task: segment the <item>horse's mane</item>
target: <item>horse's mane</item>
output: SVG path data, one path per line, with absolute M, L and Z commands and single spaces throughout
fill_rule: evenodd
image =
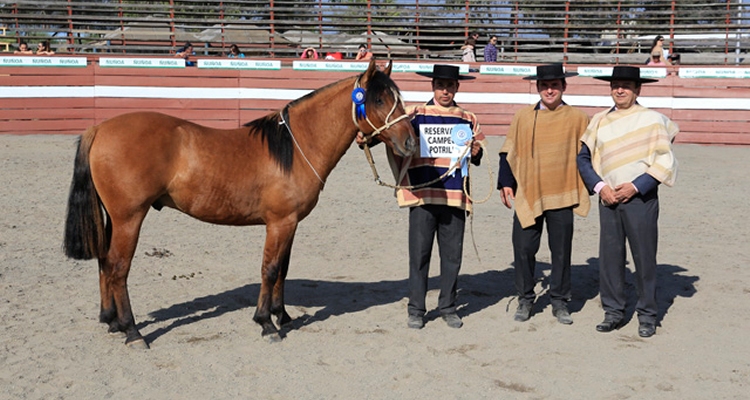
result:
M 328 88 L 340 82 L 338 81 L 327 85 L 290 102 L 283 109 L 242 125 L 250 128 L 249 135 L 260 135 L 261 140 L 266 143 L 271 156 L 285 173 L 290 173 L 293 164 L 294 143 L 286 124 L 282 123 L 282 112 L 285 121 L 289 123 L 288 116 L 285 111 L 296 104 L 313 99 Z M 367 82 L 366 93 L 366 102 L 374 101 L 380 93 L 387 90 L 394 89 L 398 92 L 398 87 L 389 76 L 380 71 L 376 71 L 372 78 Z M 362 78 L 361 74 L 358 79 Z

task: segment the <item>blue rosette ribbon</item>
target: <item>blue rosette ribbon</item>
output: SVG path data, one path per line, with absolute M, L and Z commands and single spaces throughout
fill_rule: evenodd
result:
M 366 96 L 365 97 L 366 91 L 362 88 L 358 87 L 353 90 L 352 95 L 352 100 L 355 105 L 355 113 L 357 120 L 366 118 L 365 104 Z
M 471 127 L 467 124 L 458 124 L 453 127 L 451 134 L 452 141 L 457 147 L 457 155 L 451 159 L 451 165 L 455 165 L 458 160 L 458 157 L 465 151 L 464 147 L 470 144 L 473 137 L 473 133 Z M 466 151 L 466 153 L 461 160 L 461 172 L 464 177 L 468 175 L 468 163 L 471 155 L 470 151 Z

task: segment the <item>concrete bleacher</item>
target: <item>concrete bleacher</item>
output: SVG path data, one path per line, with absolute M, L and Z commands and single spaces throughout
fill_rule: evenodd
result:
M 0 26 L 0 46 L 4 46 L 4 52 L 10 52 L 10 44 L 9 39 L 6 38 L 7 27 L 3 26 Z

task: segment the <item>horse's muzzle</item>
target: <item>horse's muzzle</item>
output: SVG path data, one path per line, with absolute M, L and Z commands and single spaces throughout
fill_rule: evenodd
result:
M 402 143 L 394 141 L 391 142 L 392 146 L 391 146 L 396 154 L 402 157 L 408 157 L 415 153 L 416 149 L 416 141 L 413 134 L 409 134 L 404 142 Z

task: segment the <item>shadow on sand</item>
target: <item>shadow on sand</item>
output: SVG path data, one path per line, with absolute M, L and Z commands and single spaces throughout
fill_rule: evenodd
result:
M 299 316 L 281 330 L 282 337 L 289 331 L 321 321 L 333 316 L 362 311 L 372 307 L 399 302 L 407 296 L 407 279 L 375 282 L 344 282 L 298 279 L 288 279 L 286 283 L 285 298 L 287 308 L 296 306 L 321 308 L 311 315 L 306 314 Z M 174 329 L 198 321 L 212 318 L 243 309 L 255 307 L 260 288 L 260 283 L 253 283 L 217 294 L 201 297 L 154 311 L 149 314 L 151 319 L 138 324 L 139 331 L 151 324 L 172 321 L 168 326 L 158 328 L 144 336 L 147 342 L 151 343 Z M 472 275 L 463 274 L 459 276 L 458 303 L 458 314 L 463 317 L 479 312 L 514 294 L 513 283 L 513 272 L 511 268 L 502 271 L 491 270 Z M 428 284 L 429 290 L 438 288 L 438 277 L 431 277 Z M 439 317 L 437 310 L 432 310 L 426 316 L 427 320 Z M 406 312 L 404 308 L 402 315 L 406 321 Z
M 407 279 L 375 282 L 344 282 L 298 279 L 289 279 L 286 283 L 286 305 L 315 308 L 322 307 L 311 315 L 306 314 L 299 316 L 281 330 L 282 337 L 288 332 L 335 316 L 362 311 L 372 307 L 399 302 L 407 296 Z M 147 334 L 145 338 L 150 343 L 174 329 L 198 321 L 217 317 L 235 311 L 255 307 L 260 285 L 255 283 L 213 295 L 197 298 L 149 313 L 152 319 L 137 324 L 139 330 L 152 324 L 173 320 L 170 324 Z M 506 311 L 510 309 L 515 296 L 513 267 L 501 271 L 491 270 L 476 274 L 463 274 L 459 276 L 458 303 L 458 315 L 464 317 L 480 312 L 507 298 Z M 700 278 L 696 276 L 685 275 L 686 269 L 675 265 L 659 264 L 657 271 L 657 299 L 659 306 L 658 325 L 663 320 L 677 297 L 692 297 L 696 292 L 695 283 Z M 568 307 L 573 314 L 582 310 L 585 304 L 597 296 L 599 287 L 598 258 L 589 258 L 586 265 L 574 265 L 571 272 L 572 298 Z M 545 293 L 549 285 L 549 276 L 541 271 L 549 270 L 550 264 L 537 262 L 538 297 L 534 307 L 534 314 L 541 312 L 550 305 L 549 298 Z M 628 299 L 625 319 L 628 323 L 633 318 L 637 296 L 633 274 L 629 268 L 626 273 L 626 288 Z M 439 318 L 438 310 L 432 309 L 424 316 L 428 321 Z M 429 281 L 429 290 L 438 288 L 438 277 L 432 277 Z
M 697 276 L 685 275 L 688 270 L 680 266 L 668 264 L 657 264 L 657 300 L 659 311 L 657 317 L 657 326 L 661 326 L 661 322 L 665 317 L 677 297 L 691 298 L 697 291 L 694 284 L 701 278 Z M 574 279 L 572 288 L 584 287 L 591 300 L 598 295 L 599 279 L 599 265 L 598 258 L 589 258 L 586 270 L 586 277 L 582 277 L 588 283 L 582 286 L 577 286 Z M 629 322 L 634 316 L 638 296 L 635 281 L 634 272 L 629 267 L 626 271 L 626 287 L 627 303 L 625 315 L 625 323 Z

